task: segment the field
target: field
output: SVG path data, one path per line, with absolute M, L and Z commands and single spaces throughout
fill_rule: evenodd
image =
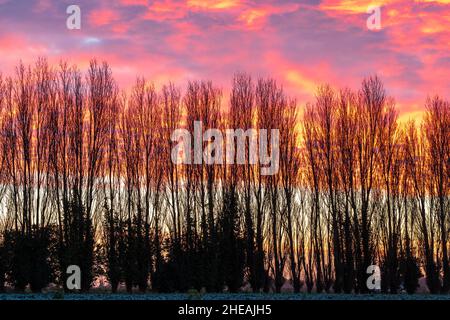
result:
M 30 294 L 0 294 L 0 301 L 5 300 L 75 300 L 81 301 L 86 300 L 123 300 L 132 301 L 130 300 L 143 301 L 148 300 L 153 301 L 176 300 L 174 301 L 195 300 L 202 300 L 206 301 L 217 300 L 227 300 L 231 301 L 238 300 L 295 300 L 301 301 L 308 300 L 331 300 L 329 301 L 359 300 L 363 301 L 374 300 L 450 300 L 450 295 L 413 294 L 415 295 L 401 294 L 394 295 L 382 294 L 370 294 L 364 295 L 348 294 L 274 294 L 208 294 L 100 294 L 96 293 L 88 294 L 64 294 L 54 293 Z

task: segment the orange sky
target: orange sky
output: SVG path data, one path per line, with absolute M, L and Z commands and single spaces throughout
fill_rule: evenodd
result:
M 317 85 L 327 82 L 336 87 L 358 88 L 363 77 L 378 74 L 384 82 L 388 93 L 395 97 L 402 119 L 420 117 L 426 96 L 436 94 L 449 98 L 450 44 L 450 0 L 380 0 L 376 1 L 358 0 L 294 0 L 141 0 L 95 1 L 79 0 L 73 1 L 39 0 L 30 5 L 29 1 L 0 0 L 0 18 L 2 22 L 0 33 L 0 71 L 10 74 L 20 59 L 27 63 L 35 60 L 37 56 L 45 56 L 56 64 L 61 58 L 85 68 L 92 57 L 109 62 L 121 87 L 129 88 L 137 76 L 144 76 L 160 85 L 170 80 L 183 87 L 189 79 L 209 79 L 228 92 L 233 74 L 239 71 L 246 71 L 256 76 L 273 76 L 280 81 L 291 95 L 296 97 L 301 105 L 313 99 Z M 81 7 L 81 30 L 67 30 L 66 25 L 66 7 L 75 3 Z M 366 28 L 367 8 L 371 5 L 381 5 L 381 31 L 371 31 Z

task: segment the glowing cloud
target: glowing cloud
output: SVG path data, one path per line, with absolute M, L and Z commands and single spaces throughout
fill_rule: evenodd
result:
M 9 73 L 20 59 L 28 63 L 43 55 L 56 64 L 62 59 L 77 65 L 84 70 L 92 57 L 109 62 L 119 84 L 125 89 L 131 86 L 137 76 L 146 76 L 159 86 L 171 80 L 181 87 L 194 78 L 211 79 L 227 93 L 230 88 L 230 80 L 235 72 L 244 71 L 255 76 L 272 76 L 279 80 L 289 94 L 297 98 L 301 106 L 313 99 L 318 85 L 329 82 L 335 88 L 345 87 L 358 88 L 362 79 L 370 75 L 378 74 L 385 84 L 388 94 L 395 96 L 403 120 L 420 116 L 427 95 L 439 94 L 445 96 L 450 92 L 449 76 L 450 68 L 450 11 L 449 0 L 328 0 L 303 2 L 292 0 L 142 0 L 95 1 L 77 0 L 82 12 L 82 29 L 74 31 L 68 30 L 64 22 L 65 7 L 58 0 L 42 0 L 33 5 L 31 10 L 24 10 L 17 2 L 0 0 L 0 16 L 2 23 L 0 34 L 0 72 Z M 382 9 L 382 29 L 378 32 L 370 32 L 366 26 L 368 5 L 380 5 Z
M 207 9 L 215 9 L 213 10 L 227 9 L 235 7 L 239 5 L 241 1 L 237 0 L 188 0 L 187 3 L 188 7 Z

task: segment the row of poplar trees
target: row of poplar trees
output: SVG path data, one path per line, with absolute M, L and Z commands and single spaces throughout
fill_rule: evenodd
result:
M 129 291 L 183 292 L 192 289 L 214 292 L 237 292 L 244 287 L 255 292 L 281 291 L 283 287 L 295 291 L 366 293 L 367 267 L 376 264 L 381 268 L 382 291 L 396 293 L 403 290 L 415 293 L 422 275 L 431 293 L 448 293 L 450 289 L 450 269 L 448 253 L 450 222 L 450 103 L 441 97 L 427 98 L 423 119 L 400 124 L 394 98 L 388 97 L 378 76 L 365 79 L 359 90 L 335 89 L 327 85 L 318 87 L 315 101 L 303 108 L 272 78 L 254 80 L 247 74 L 235 74 L 228 98 L 211 81 L 190 81 L 184 91 L 170 82 L 158 89 L 150 82 L 140 77 L 127 94 L 119 90 L 107 63 L 92 61 L 86 73 L 64 62 L 51 67 L 44 58 L 30 66 L 20 64 L 13 75 L 0 78 L 0 292 L 9 286 L 20 292 L 28 288 L 37 293 L 52 283 L 65 286 L 67 266 L 78 265 L 81 270 L 81 291 L 89 291 L 97 279 L 106 279 L 114 293 L 123 285 Z M 204 128 L 279 129 L 279 171 L 273 175 L 261 175 L 262 164 L 176 164 L 171 159 L 171 152 L 177 142 L 170 140 L 175 129 L 184 128 L 194 133 L 194 121 L 201 121 Z

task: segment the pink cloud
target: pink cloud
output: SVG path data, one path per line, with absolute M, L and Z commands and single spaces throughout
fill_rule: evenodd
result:
M 101 26 L 110 24 L 115 21 L 119 19 L 119 15 L 117 12 L 110 9 L 99 9 L 91 12 L 89 16 L 89 20 L 92 25 L 97 26 Z
M 214 0 L 210 1 L 190 0 L 120 0 L 112 5 L 109 1 L 94 2 L 80 1 L 83 14 L 88 20 L 82 30 L 70 31 L 65 28 L 64 11 L 51 10 L 47 12 L 45 8 L 56 8 L 54 0 L 41 0 L 29 11 L 13 11 L 10 1 L 0 11 L 3 23 L 0 37 L 1 71 L 8 74 L 21 58 L 25 62 L 33 62 L 37 56 L 44 55 L 57 64 L 60 59 L 65 59 L 85 69 L 93 57 L 110 62 L 120 87 L 129 88 L 139 74 L 159 84 L 172 81 L 183 87 L 188 79 L 210 79 L 228 93 L 233 74 L 240 71 L 249 72 L 256 78 L 260 76 L 274 76 L 292 97 L 297 97 L 302 106 L 313 99 L 317 85 L 327 82 L 336 88 L 345 87 L 358 88 L 363 77 L 379 73 L 389 93 L 395 96 L 402 115 L 419 113 L 428 94 L 447 95 L 450 90 L 448 76 L 450 69 L 450 32 L 447 27 L 450 23 L 449 0 L 381 0 L 376 3 L 382 4 L 382 31 L 374 33 L 366 29 L 367 8 L 373 1 L 323 0 L 318 5 L 301 3 L 290 0 Z M 85 39 L 98 39 L 88 43 Z

